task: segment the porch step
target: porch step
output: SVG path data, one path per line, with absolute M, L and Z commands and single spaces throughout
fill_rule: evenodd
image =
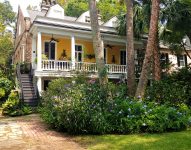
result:
M 35 89 L 33 84 L 32 77 L 28 74 L 21 74 L 21 81 L 22 87 L 23 99 L 24 103 L 28 105 L 33 107 L 38 105 L 38 99 L 36 94 L 35 93 Z

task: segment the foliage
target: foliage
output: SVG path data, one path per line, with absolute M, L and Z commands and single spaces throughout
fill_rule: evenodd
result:
M 102 17 L 102 19 L 104 22 L 107 21 L 113 17 L 125 12 L 125 5 L 120 4 L 118 1 L 119 0 L 100 0 L 98 3 L 98 8 L 100 13 Z
M 88 0 L 71 0 L 67 2 L 65 8 L 65 14 L 68 16 L 78 17 L 84 12 L 88 10 Z
M 107 21 L 113 17 L 119 14 L 120 13 L 125 12 L 125 7 L 122 3 L 121 5 L 117 0 L 100 0 L 97 5 L 98 5 L 99 13 L 100 13 L 102 17 L 102 21 Z M 83 12 L 88 11 L 88 0 L 70 0 L 66 2 L 62 1 L 64 0 L 59 0 L 58 3 L 65 8 L 65 11 L 66 15 L 75 17 L 79 17 Z
M 26 62 L 22 62 L 24 63 L 21 63 L 20 68 L 20 70 L 22 74 L 29 73 L 30 71 L 30 64 Z
M 22 104 L 21 103 L 19 99 L 18 94 L 17 92 L 11 92 L 11 93 L 6 101 L 2 106 L 3 112 L 2 110 L 3 115 L 16 116 L 26 115 L 32 113 L 32 112 L 31 108 Z
M 146 94 L 147 96 L 145 97 L 150 97 L 146 100 L 157 102 L 161 104 L 168 103 L 168 104 L 177 106 L 178 105 L 184 103 L 190 106 L 191 106 L 191 99 L 190 97 L 191 93 L 191 89 L 190 84 L 191 86 L 191 78 L 190 80 L 191 73 L 191 69 L 189 68 L 182 68 L 175 72 L 174 72 L 166 77 L 166 78 L 158 82 L 154 82 L 151 87 L 148 87 Z
M 10 25 L 11 23 L 15 21 L 15 14 L 12 10 L 12 8 L 9 1 L 6 1 L 2 2 L 4 3 L 0 2 L 0 21 L 3 25 L 7 26 L 5 25 Z
M 5 98 L 5 90 L 2 88 L 0 88 L 0 101 L 4 96 Z
M 77 134 L 85 133 L 85 134 L 122 133 L 149 132 L 163 132 L 173 130 L 175 131 L 187 128 L 189 124 L 190 112 L 186 105 L 181 105 L 174 107 L 164 104 L 159 106 L 158 103 L 148 102 L 149 103 L 138 100 L 126 97 L 126 85 L 115 85 L 111 83 L 104 87 L 100 87 L 100 86 L 96 81 L 92 82 L 92 80 L 88 81 L 81 82 L 81 80 L 67 79 L 56 79 L 50 83 L 47 91 L 43 93 L 42 98 L 42 107 L 40 111 L 43 120 L 53 127 L 70 133 Z
M 150 17 L 150 12 L 151 10 L 150 5 L 150 1 L 145 1 L 143 5 L 139 2 L 134 2 L 134 9 L 133 7 L 134 15 L 133 17 L 134 21 L 134 34 L 136 38 L 139 38 L 144 34 L 148 33 Z M 126 35 L 126 16 L 124 12 L 122 11 L 117 15 L 118 21 L 118 25 L 117 30 L 120 36 L 121 35 Z
M 13 83 L 9 80 L 6 78 L 2 77 L 1 79 L 0 77 L 0 88 L 1 88 L 5 90 L 5 93 L 6 95 L 10 93 L 10 92 L 13 87 Z

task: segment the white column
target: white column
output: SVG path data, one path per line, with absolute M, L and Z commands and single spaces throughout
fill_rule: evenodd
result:
M 40 96 L 41 96 L 42 88 L 42 79 L 43 78 L 39 77 L 37 79 L 37 88 Z
M 36 64 L 36 61 L 35 63 L 36 59 L 36 39 L 33 35 L 32 40 L 32 53 L 31 51 L 32 55 L 31 53 L 32 59 L 32 68 L 35 69 L 36 67 L 35 68 Z
M 42 45 L 41 36 L 41 32 L 38 32 L 38 36 L 37 45 L 37 70 L 40 71 L 41 70 L 42 56 Z
M 25 45 L 22 45 L 22 62 L 25 62 Z
M 102 39 L 101 41 L 101 46 L 103 50 L 103 54 L 102 54 L 104 61 L 105 59 L 105 64 L 107 64 L 107 58 L 105 54 L 104 56 L 104 43 Z
M 73 35 L 71 38 L 71 58 L 72 64 L 72 68 L 75 69 L 75 38 Z

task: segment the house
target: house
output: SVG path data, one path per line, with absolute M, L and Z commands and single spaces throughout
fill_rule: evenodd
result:
M 85 12 L 78 18 L 66 16 L 63 8 L 53 0 L 42 0 L 41 11 L 31 10 L 24 10 L 19 7 L 16 27 L 15 48 L 13 59 L 14 64 L 25 62 L 31 63 L 33 72 L 33 76 L 36 80 L 37 87 L 39 92 L 44 91 L 49 81 L 58 77 L 70 77 L 74 75 L 76 71 L 85 71 L 90 72 L 90 77 L 97 77 L 97 70 L 95 62 L 95 57 L 93 49 L 92 37 L 89 11 Z M 115 30 L 117 18 L 115 16 L 105 23 L 101 21 L 101 15 L 99 21 L 102 40 L 104 47 L 104 57 L 106 65 L 108 69 L 108 78 L 118 80 L 126 75 L 126 37 L 118 35 L 116 30 Z M 163 61 L 167 61 L 167 59 L 173 62 L 173 64 L 177 64 L 176 56 L 171 55 L 169 51 L 165 48 L 163 48 L 164 56 L 162 57 Z M 135 41 L 135 48 L 136 58 L 138 57 L 145 45 L 145 40 L 141 41 Z M 189 64 L 191 60 L 186 57 L 180 56 L 179 63 L 180 66 L 184 66 L 186 59 Z M 136 64 L 141 63 L 136 60 Z

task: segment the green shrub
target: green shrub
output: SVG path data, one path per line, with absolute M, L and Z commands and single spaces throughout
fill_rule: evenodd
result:
M 11 93 L 6 101 L 2 106 L 2 111 L 3 115 L 15 116 L 26 115 L 32 113 L 31 109 L 29 109 L 31 108 L 20 103 L 19 99 L 18 94 L 17 92 L 11 92 Z
M 127 133 L 150 132 L 163 132 L 167 131 L 176 130 L 175 131 L 187 128 L 189 124 L 190 116 L 190 111 L 186 105 L 182 105 L 170 106 L 166 104 L 159 105 L 158 103 L 152 102 L 144 102 L 136 99 L 128 98 L 126 94 L 126 85 L 115 85 L 111 83 L 104 87 L 100 87 L 98 83 L 85 80 L 84 82 L 76 82 L 80 80 L 74 79 L 56 79 L 49 84 L 47 91 L 43 93 L 42 98 L 42 107 L 40 111 L 42 118 L 49 124 L 53 127 L 74 134 L 93 134 L 116 133 Z
M 4 89 L 5 91 L 5 93 L 6 95 L 10 93 L 13 87 L 13 85 L 11 81 L 6 78 L 0 78 L 0 88 Z
M 183 68 L 175 72 L 174 72 L 166 77 L 166 78 L 160 81 L 156 82 L 153 83 L 152 86 L 148 87 L 146 94 L 146 100 L 147 100 L 160 103 L 161 104 L 167 103 L 175 106 L 183 103 L 188 105 L 191 106 L 191 77 L 191 69 L 189 68 Z
M 4 96 L 5 98 L 5 90 L 2 88 L 0 88 L 0 101 Z

